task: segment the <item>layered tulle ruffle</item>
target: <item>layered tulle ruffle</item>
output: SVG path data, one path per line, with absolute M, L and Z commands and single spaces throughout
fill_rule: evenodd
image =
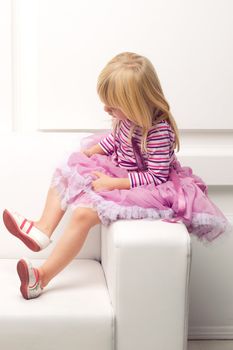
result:
M 157 186 L 153 184 L 145 185 L 125 190 L 121 189 L 94 191 L 92 187 L 92 181 L 98 178 L 90 172 L 95 171 L 100 171 L 112 177 L 127 177 L 128 173 L 126 169 L 115 166 L 111 161 L 111 157 L 106 155 L 95 154 L 89 157 L 79 151 L 71 154 L 68 159 L 61 164 L 55 171 L 52 178 L 51 185 L 56 187 L 60 195 L 61 201 L 61 206 L 64 211 L 69 205 L 73 211 L 76 207 L 90 207 L 97 212 L 102 224 L 107 225 L 119 219 L 160 219 L 181 221 L 185 224 L 189 232 L 195 235 L 202 241 L 211 242 L 221 234 L 232 229 L 232 227 L 218 207 L 211 201 L 208 195 L 207 187 L 200 177 L 194 175 L 190 167 L 182 167 L 176 160 L 172 175 L 167 182 Z M 96 134 L 89 138 L 88 142 L 81 144 L 86 148 L 97 143 L 101 136 Z M 173 176 L 178 177 L 179 186 L 176 184 Z

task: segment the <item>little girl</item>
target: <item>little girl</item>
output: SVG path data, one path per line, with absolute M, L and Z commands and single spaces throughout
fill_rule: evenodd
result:
M 173 223 L 181 221 L 185 224 L 189 233 L 193 233 L 201 240 L 212 241 L 229 228 L 230 224 L 223 214 L 209 198 L 206 185 L 200 177 L 194 175 L 190 167 L 182 167 L 176 157 L 174 150 L 180 148 L 177 125 L 170 111 L 169 104 L 165 98 L 156 72 L 152 64 L 146 57 L 130 52 L 124 52 L 111 59 L 101 72 L 98 79 L 97 91 L 106 112 L 112 116 L 112 132 L 92 135 L 81 140 L 82 151 L 72 153 L 65 163 L 55 169 L 41 218 L 34 222 L 17 213 L 4 209 L 3 220 L 9 232 L 17 237 L 33 251 L 39 251 L 49 246 L 51 236 L 69 205 L 72 210 L 71 220 L 49 258 L 36 269 L 27 258 L 18 261 L 17 270 L 21 283 L 20 291 L 25 299 L 37 298 L 49 281 L 68 265 L 80 250 L 91 227 L 100 223 L 107 225 L 119 219 L 139 219 L 143 218 L 158 219 Z

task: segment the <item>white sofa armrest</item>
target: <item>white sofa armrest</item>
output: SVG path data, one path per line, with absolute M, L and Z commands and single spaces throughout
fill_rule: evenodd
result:
M 183 223 L 168 223 L 160 220 L 140 219 L 133 220 L 118 220 L 108 226 L 101 225 L 101 260 L 111 300 L 115 313 L 115 332 L 116 350 L 139 350 L 143 349 L 150 350 L 180 350 L 186 349 L 187 345 L 189 300 L 189 287 L 191 259 L 191 241 L 189 233 Z

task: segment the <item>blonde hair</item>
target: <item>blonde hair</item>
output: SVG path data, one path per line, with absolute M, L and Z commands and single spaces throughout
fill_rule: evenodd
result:
M 180 149 L 179 134 L 176 123 L 170 111 L 170 107 L 163 93 L 161 85 L 154 67 L 148 58 L 132 52 L 123 52 L 112 58 L 103 69 L 99 75 L 97 83 L 97 92 L 102 102 L 108 106 L 121 109 L 121 110 L 133 124 L 130 129 L 129 138 L 130 143 L 135 129 L 138 126 L 142 128 L 142 138 L 141 151 L 147 152 L 147 148 L 146 141 L 149 130 L 153 128 L 156 124 L 162 120 L 167 120 L 175 135 L 174 150 L 177 146 L 177 152 Z M 122 121 L 117 118 L 113 118 L 112 123 L 114 134 Z

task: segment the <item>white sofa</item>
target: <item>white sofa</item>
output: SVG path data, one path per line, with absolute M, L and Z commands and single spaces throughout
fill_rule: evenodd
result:
M 16 270 L 16 265 L 19 258 L 28 257 L 36 267 L 49 255 L 68 221 L 70 213 L 69 208 L 52 237 L 53 243 L 43 251 L 36 253 L 28 249 L 23 243 L 7 232 L 1 219 L 0 254 L 0 274 L 1 278 L 0 299 L 0 350 L 78 350 L 185 350 L 187 346 L 189 298 L 189 281 L 191 261 L 191 242 L 189 234 L 182 223 L 173 224 L 157 220 L 118 220 L 109 226 L 97 225 L 91 229 L 79 254 L 65 269 L 50 282 L 39 298 L 28 300 L 23 299 L 19 290 L 20 283 Z M 37 220 L 42 212 L 53 169 L 72 151 L 78 150 L 80 135 L 73 133 L 6 133 L 1 135 L 0 147 L 1 153 L 1 179 L 0 183 L 1 203 L 1 212 L 6 208 L 20 212 L 29 219 Z

